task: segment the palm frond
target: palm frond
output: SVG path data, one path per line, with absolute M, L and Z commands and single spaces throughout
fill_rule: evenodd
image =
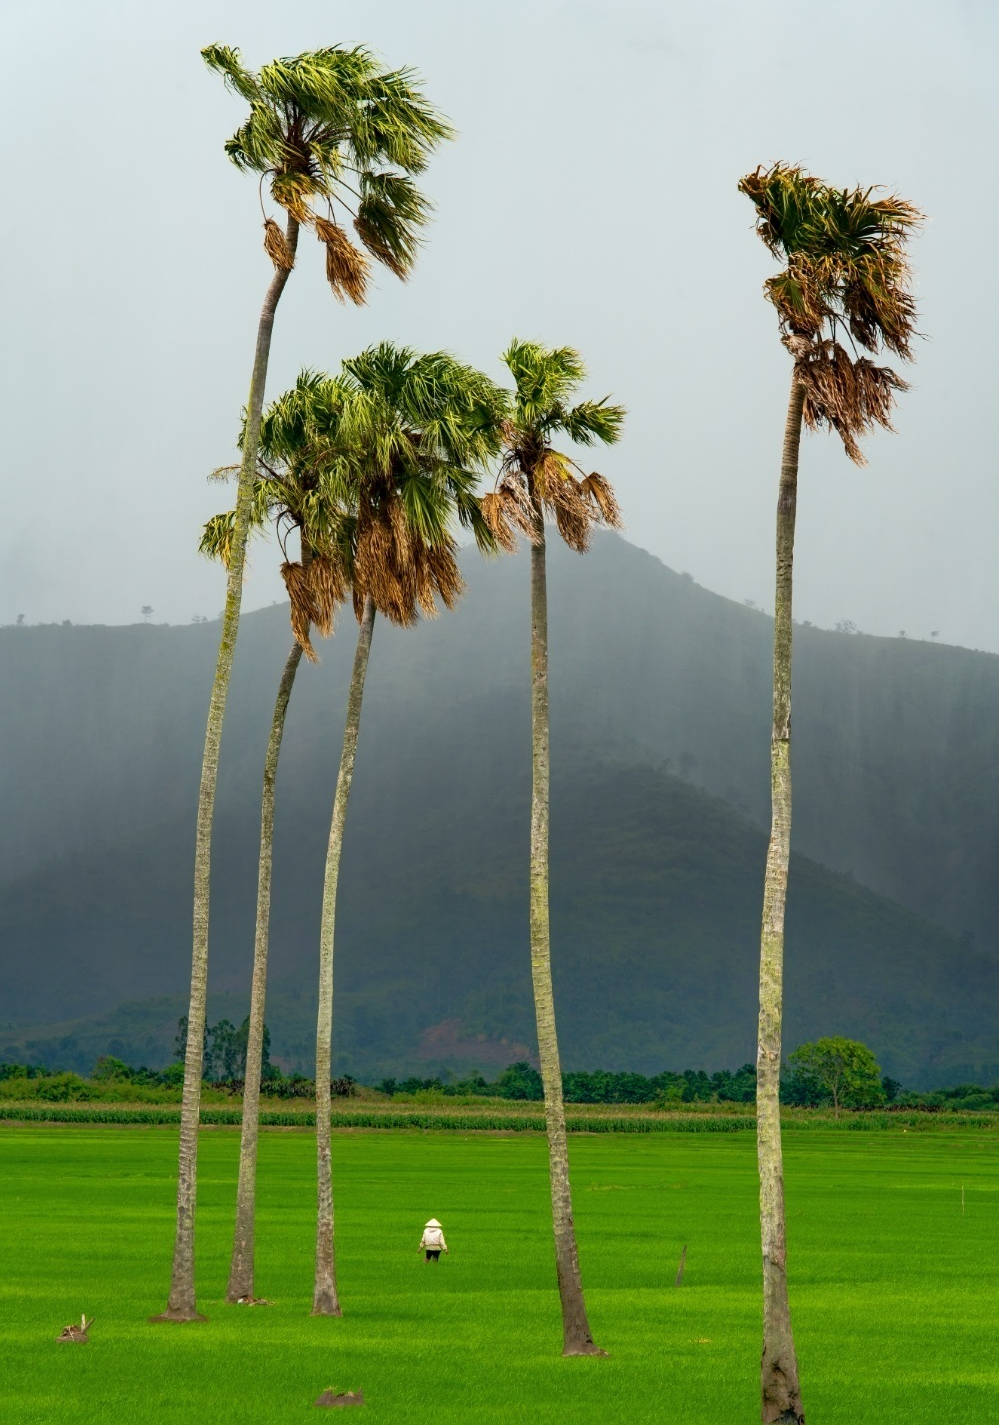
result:
M 562 479 L 549 472 L 545 477 L 543 500 L 544 505 L 554 517 L 559 533 L 568 546 L 576 552 L 583 553 L 588 549 L 594 520 L 593 507 L 584 496 L 578 483 L 570 473 Z M 554 452 L 548 452 L 547 463 L 551 468 Z
M 277 223 L 272 218 L 266 218 L 264 224 L 265 233 L 264 242 L 264 248 L 276 269 L 286 271 L 293 270 L 295 260 L 284 234 Z
M 357 305 L 363 305 L 366 295 L 369 272 L 369 260 L 354 246 L 340 225 L 317 217 L 315 224 L 317 239 L 326 246 L 326 277 L 334 294 L 341 302 L 347 297 Z
M 481 499 L 481 514 L 497 545 L 506 552 L 513 553 L 516 548 L 516 537 L 514 524 L 510 520 L 503 495 L 498 492 L 489 492 Z
M 621 528 L 623 524 L 621 513 L 612 485 L 605 477 L 596 472 L 592 472 L 580 482 L 580 487 L 596 507 L 601 522 L 611 528 Z
M 514 419 L 518 425 L 530 426 L 549 421 L 553 412 L 561 412 L 567 400 L 586 377 L 586 368 L 579 353 L 570 347 L 548 349 L 535 342 L 514 339 L 502 357 L 514 379 Z
M 208 68 L 222 75 L 228 88 L 252 105 L 260 101 L 260 86 L 252 74 L 241 64 L 238 50 L 216 44 L 203 47 L 201 54 Z
M 890 430 L 895 392 L 907 390 L 907 385 L 891 368 L 878 366 L 865 358 L 853 360 L 839 343 L 827 342 L 795 365 L 798 381 L 805 387 L 804 417 L 807 427 L 814 429 L 825 425 L 837 432 L 850 459 L 862 467 L 866 460 L 857 442 L 857 436 L 868 433 L 877 426 Z
M 310 579 L 300 562 L 285 561 L 281 566 L 280 572 L 289 596 L 291 612 L 291 624 L 294 636 L 309 662 L 318 662 L 310 637 L 310 626 L 314 621 L 318 624 L 323 615 L 321 610 L 317 607 Z
M 540 516 L 533 506 L 524 480 L 508 470 L 503 474 L 498 482 L 496 493 L 500 496 L 504 517 L 533 543 L 538 543 L 540 536 L 538 524 Z
M 406 175 L 368 171 L 361 174 L 360 199 L 354 225 L 359 238 L 371 255 L 401 279 L 407 278 L 414 265 L 419 248 L 419 230 L 428 222 L 432 212 L 432 206 Z
M 198 548 L 200 554 L 212 559 L 216 559 L 228 569 L 235 524 L 235 510 L 229 510 L 211 517 L 204 526 Z
M 620 436 L 626 413 L 624 406 L 609 404 L 609 398 L 605 397 L 599 401 L 586 401 L 578 404 L 566 412 L 561 424 L 566 434 L 577 444 L 591 445 L 598 441 L 608 444 L 616 443 Z
M 338 605 L 344 603 L 349 592 L 350 583 L 347 569 L 343 559 L 332 554 L 314 554 L 306 571 L 312 603 L 313 621 L 321 635 L 328 636 L 332 633 L 335 611 Z

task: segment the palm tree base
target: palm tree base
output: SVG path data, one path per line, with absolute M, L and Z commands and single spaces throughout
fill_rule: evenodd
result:
M 323 1298 L 314 1302 L 311 1314 L 315 1316 L 343 1317 L 342 1309 L 337 1301 L 327 1298 Z
M 563 1350 L 563 1357 L 580 1356 L 587 1356 L 608 1358 L 610 1353 L 596 1346 L 593 1341 L 577 1344 L 567 1344 Z
M 164 1313 L 148 1317 L 149 1323 L 154 1324 L 164 1323 L 179 1324 L 195 1322 L 200 1323 L 208 1322 L 208 1318 L 194 1310 L 189 1312 L 181 1310 L 172 1310 L 168 1308 Z

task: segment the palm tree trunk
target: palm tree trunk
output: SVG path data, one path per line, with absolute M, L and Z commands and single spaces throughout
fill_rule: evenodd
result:
M 170 1292 L 166 1311 L 156 1320 L 198 1321 L 194 1273 L 194 1248 L 198 1135 L 207 985 L 211 839 L 221 733 L 239 623 L 244 565 L 264 392 L 274 316 L 289 275 L 288 270 L 277 269 L 269 285 L 258 324 L 257 341 L 248 401 L 222 632 L 207 722 L 197 816 L 194 879 L 192 968 L 180 1134 L 176 1231 Z M 289 215 L 286 238 L 293 256 L 297 247 L 298 223 Z
M 345 729 L 326 858 L 321 923 L 319 996 L 316 1054 L 317 1226 L 313 1315 L 341 1316 L 336 1283 L 331 1148 L 331 1049 L 333 1006 L 333 964 L 336 897 L 346 815 L 355 760 L 363 694 L 375 615 L 374 604 L 369 594 L 364 601 L 349 692 Z
M 535 500 L 537 514 L 535 540 L 531 547 L 532 670 L 532 803 L 530 881 L 531 964 L 541 1073 L 544 1091 L 557 1277 L 562 1311 L 564 1355 L 601 1354 L 593 1341 L 585 1307 L 572 1212 L 566 1128 L 551 972 L 549 923 L 549 719 L 546 551 L 543 518 Z
M 757 1119 L 764 1304 L 764 1332 L 761 1371 L 761 1420 L 767 1424 L 800 1425 L 804 1421 L 789 1306 L 786 1270 L 786 1235 L 779 1098 L 783 988 L 784 920 L 790 845 L 791 809 L 790 738 L 792 634 L 792 578 L 798 467 L 804 388 L 793 375 L 785 430 L 777 511 L 772 756 L 772 828 L 766 866 L 761 939 L 759 1029 L 757 1071 Z
M 255 1193 L 261 1072 L 262 1066 L 273 851 L 275 783 L 287 709 L 303 649 L 296 640 L 290 650 L 279 685 L 265 759 L 262 800 L 254 958 L 245 1072 L 235 1233 L 226 1301 L 232 1303 L 254 1296 L 254 1253 Z

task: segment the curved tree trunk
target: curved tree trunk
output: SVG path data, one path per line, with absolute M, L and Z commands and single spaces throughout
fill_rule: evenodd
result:
M 296 640 L 290 650 L 279 685 L 265 759 L 262 799 L 254 957 L 245 1072 L 235 1233 L 226 1301 L 232 1303 L 254 1296 L 254 1252 L 255 1196 L 260 1088 L 262 1068 L 273 849 L 275 783 L 287 709 L 303 650 Z
M 192 969 L 180 1134 L 176 1233 L 168 1307 L 158 1321 L 197 1321 L 194 1267 L 197 1151 L 207 984 L 211 840 L 220 740 L 239 622 L 244 566 L 265 383 L 275 311 L 290 273 L 279 268 L 274 274 L 261 311 L 248 402 L 221 638 L 207 722 L 197 816 L 194 881 Z M 297 247 L 298 223 L 289 216 L 286 237 L 292 255 Z
M 557 1277 L 563 1316 L 563 1355 L 602 1354 L 594 1344 L 588 1322 L 582 1286 L 572 1212 L 566 1130 L 551 971 L 549 925 L 549 721 L 546 550 L 543 518 L 536 504 L 536 541 L 531 548 L 532 686 L 532 805 L 530 875 L 530 917 L 531 963 L 540 1063 L 544 1091 Z
M 354 767 L 364 686 L 375 615 L 373 600 L 367 595 L 363 607 L 348 698 L 346 722 L 326 858 L 321 923 L 319 997 L 316 1052 L 317 1229 L 313 1315 L 341 1316 L 336 1283 L 334 1240 L 334 1214 L 331 1154 L 331 1048 L 333 1005 L 333 966 L 336 899 L 345 821 Z
M 786 1236 L 779 1097 L 783 987 L 784 919 L 790 845 L 791 807 L 790 738 L 791 728 L 792 578 L 799 448 L 804 394 L 803 387 L 793 375 L 785 430 L 777 511 L 772 756 L 772 827 L 766 866 L 761 939 L 759 1028 L 757 1070 L 757 1119 L 763 1273 L 764 1325 L 761 1371 L 761 1420 L 767 1424 L 800 1425 L 804 1421 L 789 1306 L 786 1270 Z

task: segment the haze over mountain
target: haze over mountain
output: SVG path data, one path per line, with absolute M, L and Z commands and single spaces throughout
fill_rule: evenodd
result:
M 768 804 L 770 619 L 704 590 L 616 536 L 602 536 L 584 561 L 554 544 L 551 562 L 553 769 L 553 944 L 566 1066 L 645 1069 L 736 1064 L 753 1055 L 758 921 Z M 794 747 L 796 852 L 789 903 L 787 1046 L 821 1033 L 854 1033 L 875 1047 L 887 1068 L 913 1084 L 999 1072 L 997 916 L 999 658 L 958 649 L 807 629 L 796 630 Z M 410 631 L 376 627 L 346 844 L 338 925 L 338 1064 L 364 1077 L 422 1064 L 493 1064 L 533 1046 L 526 927 L 526 837 L 529 795 L 528 598 L 525 557 L 465 562 L 469 589 L 457 613 Z M 51 1060 L 86 1057 L 120 1001 L 183 995 L 189 969 L 189 904 L 194 805 L 217 626 L 51 627 L 0 630 L 4 730 L 0 994 L 0 1054 L 33 1042 Z M 354 637 L 347 617 L 317 668 L 303 668 L 290 713 L 279 786 L 271 1022 L 277 1058 L 308 1065 L 322 862 Z M 216 841 L 210 978 L 226 1014 L 245 1012 L 252 934 L 260 773 L 274 692 L 289 639 L 286 608 L 275 606 L 243 621 L 224 737 Z M 119 1015 L 122 1043 L 166 1055 L 181 997 Z

